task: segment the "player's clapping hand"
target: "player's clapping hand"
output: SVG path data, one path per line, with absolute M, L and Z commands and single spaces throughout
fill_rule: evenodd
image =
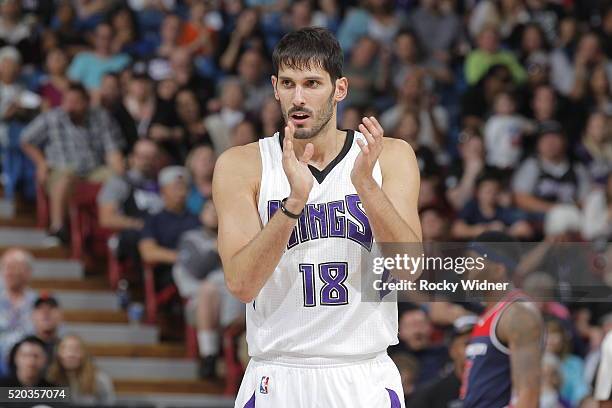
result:
M 372 175 L 373 169 L 379 157 L 383 147 L 383 140 L 384 130 L 377 120 L 372 116 L 370 117 L 364 117 L 362 120 L 363 123 L 359 125 L 359 131 L 366 137 L 367 143 L 360 139 L 356 140 L 361 150 L 355 161 L 353 169 L 351 173 L 351 181 L 356 188 L 368 184 L 375 183 Z
M 306 204 L 308 197 L 313 186 L 313 177 L 308 164 L 314 153 L 314 147 L 311 142 L 306 145 L 303 153 L 299 159 L 295 154 L 293 140 L 294 142 L 295 125 L 290 121 L 285 128 L 285 136 L 283 142 L 283 155 L 282 162 L 284 171 L 288 179 L 290 185 L 291 191 L 289 198 L 297 204 L 302 207 Z M 286 204 L 289 206 L 289 202 Z

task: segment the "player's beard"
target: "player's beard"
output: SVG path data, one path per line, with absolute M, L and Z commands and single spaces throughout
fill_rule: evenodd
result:
M 323 106 L 314 113 L 314 115 L 310 114 L 310 118 L 315 121 L 311 128 L 301 128 L 297 127 L 293 136 L 297 139 L 309 139 L 318 135 L 327 125 L 333 116 L 334 104 L 333 97 L 335 93 L 334 89 L 329 98 Z M 283 112 L 286 124 L 290 119 L 290 114 L 300 110 L 298 109 L 291 109 Z

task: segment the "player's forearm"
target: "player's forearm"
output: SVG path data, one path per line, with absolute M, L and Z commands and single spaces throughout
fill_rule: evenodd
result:
M 256 297 L 276 268 L 283 254 L 297 220 L 290 218 L 278 210 L 262 230 L 244 247 L 228 260 L 224 260 L 223 264 L 226 283 L 229 291 L 237 298 L 245 303 L 249 303 Z M 299 213 L 303 207 L 298 203 L 294 203 L 288 200 L 285 206 L 289 211 Z
M 533 385 L 520 391 L 516 397 L 515 402 L 511 406 L 514 408 L 537 408 L 539 405 L 540 387 L 537 385 Z
M 401 217 L 385 193 L 375 181 L 371 180 L 358 183 L 355 187 L 363 205 L 373 232 L 374 237 L 377 242 L 390 243 L 392 242 L 399 243 L 422 242 L 421 236 L 411 228 L 407 222 Z

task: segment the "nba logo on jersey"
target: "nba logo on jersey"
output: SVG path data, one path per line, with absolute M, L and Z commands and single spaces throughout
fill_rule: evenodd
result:
M 263 376 L 261 380 L 260 387 L 260 393 L 265 394 L 269 393 L 268 392 L 268 388 L 269 378 L 268 376 Z

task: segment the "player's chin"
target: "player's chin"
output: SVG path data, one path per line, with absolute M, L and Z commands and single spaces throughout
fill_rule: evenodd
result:
M 309 139 L 313 136 L 311 128 L 303 127 L 295 129 L 294 138 L 297 139 Z

